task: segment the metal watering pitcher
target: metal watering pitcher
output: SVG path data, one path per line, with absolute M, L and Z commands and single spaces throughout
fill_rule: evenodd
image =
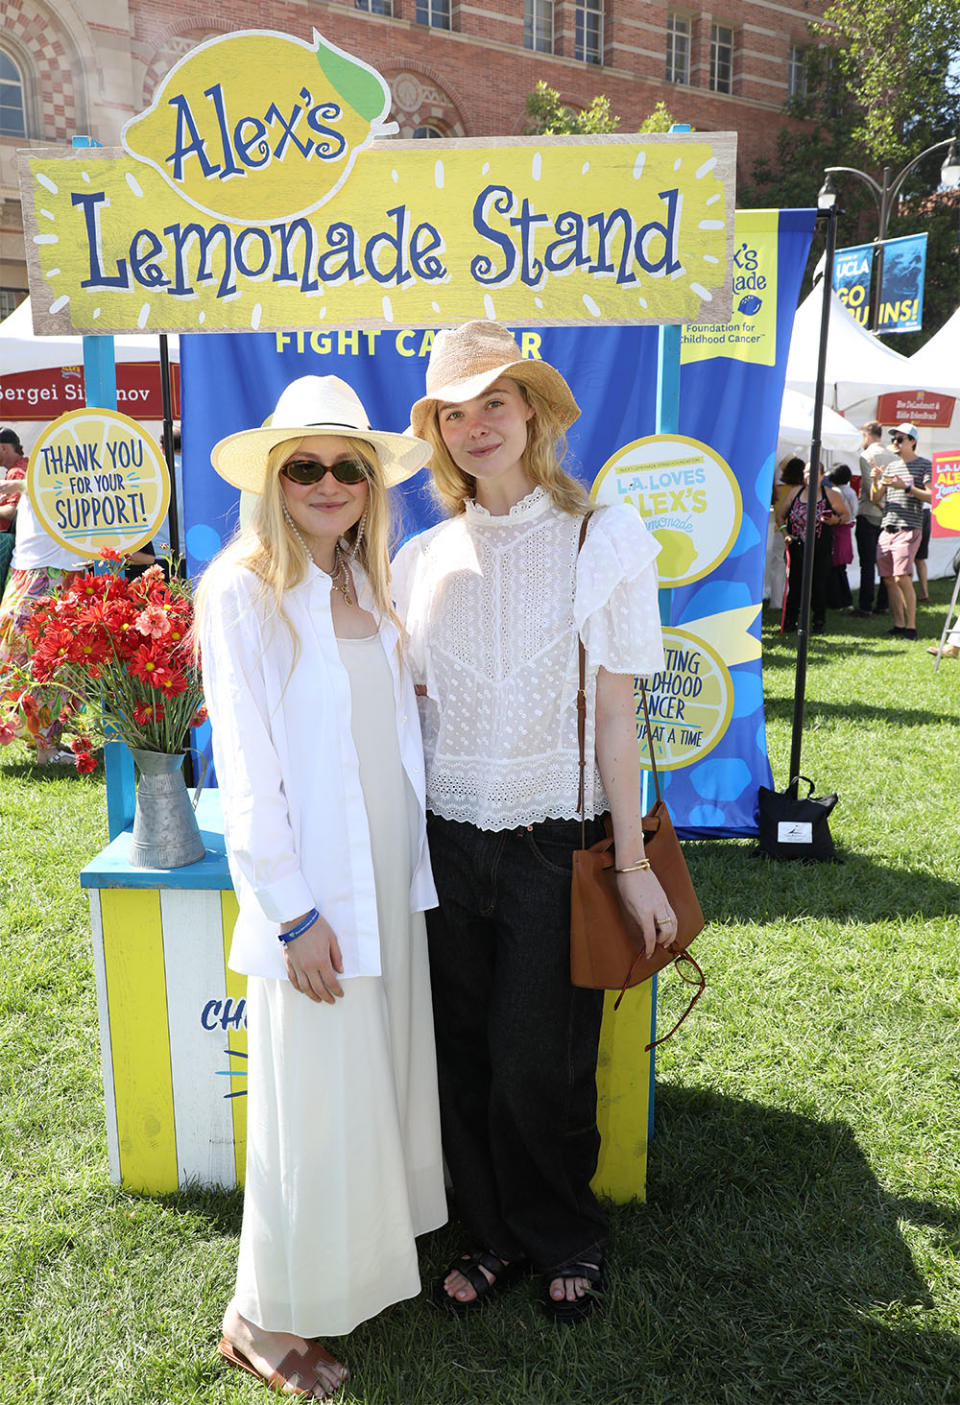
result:
M 201 774 L 192 802 L 188 794 L 182 768 L 184 753 L 163 753 L 130 747 L 139 774 L 135 812 L 129 862 L 133 867 L 167 869 L 188 865 L 204 858 L 205 850 L 195 813 L 206 775 L 206 757 L 190 748 L 201 760 Z

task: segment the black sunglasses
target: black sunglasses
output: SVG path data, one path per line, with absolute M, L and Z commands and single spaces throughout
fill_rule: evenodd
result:
M 901 443 L 905 441 L 905 436 L 899 435 L 892 435 L 891 439 L 893 443 L 897 444 Z
M 282 466 L 281 473 L 291 481 L 301 485 L 310 485 L 321 481 L 327 472 L 331 472 L 337 481 L 344 484 L 355 485 L 367 479 L 367 469 L 360 459 L 345 459 L 328 466 L 311 459 L 293 459 Z

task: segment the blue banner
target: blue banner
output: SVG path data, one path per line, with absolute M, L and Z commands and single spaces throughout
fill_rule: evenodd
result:
M 833 289 L 862 326 L 887 334 L 915 331 L 921 329 L 927 241 L 927 232 L 884 241 L 880 294 L 876 328 L 871 328 L 870 315 L 871 288 L 875 245 L 865 244 L 836 250 L 833 275 Z
M 568 468 L 602 500 L 632 500 L 662 544 L 661 560 L 674 583 L 663 595 L 670 658 L 652 690 L 657 751 L 675 824 L 686 836 L 755 835 L 756 786 L 771 783 L 764 729 L 759 633 L 765 546 L 783 382 L 793 319 L 815 218 L 815 211 L 737 212 L 733 322 L 686 329 L 681 374 L 679 442 L 656 437 L 657 328 L 615 327 L 518 329 L 523 354 L 547 359 L 569 380 L 583 413 L 570 432 Z M 188 335 L 181 338 L 182 420 L 187 561 L 191 576 L 199 572 L 235 529 L 239 495 L 210 469 L 209 451 L 219 437 L 263 422 L 287 382 L 301 374 L 337 374 L 356 388 L 375 426 L 404 429 L 410 405 L 422 394 L 432 331 L 320 328 L 289 333 Z M 425 473 L 397 490 L 403 540 L 439 519 Z

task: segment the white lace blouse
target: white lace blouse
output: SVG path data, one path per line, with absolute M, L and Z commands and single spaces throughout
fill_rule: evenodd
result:
M 415 537 L 400 550 L 393 565 L 394 594 L 409 635 L 408 661 L 415 680 L 427 688 L 420 702 L 424 736 L 427 808 L 443 817 L 494 831 L 577 814 L 578 761 L 576 705 L 579 631 L 586 648 L 588 700 L 595 697 L 596 670 L 648 675 L 664 667 L 654 561 L 659 548 L 634 509 L 626 505 L 598 509 L 592 516 L 581 554 L 576 554 L 581 520 L 557 510 L 540 487 L 500 517 L 469 501 L 464 513 Z M 585 799 L 588 818 L 608 808 L 596 763 L 587 766 Z M 595 709 L 588 705 L 586 755 L 594 755 Z

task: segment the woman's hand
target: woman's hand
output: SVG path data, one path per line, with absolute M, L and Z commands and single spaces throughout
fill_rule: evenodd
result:
M 656 945 L 669 945 L 675 938 L 677 931 L 676 917 L 663 889 L 652 868 L 617 874 L 618 892 L 623 905 L 640 927 L 643 936 L 646 956 L 652 956 Z
M 343 972 L 343 960 L 338 941 L 331 927 L 321 916 L 299 937 L 284 946 L 284 955 L 288 976 L 294 988 L 316 1002 L 332 1003 L 344 994 L 337 976 Z M 281 931 L 289 931 L 301 918 L 283 924 Z

